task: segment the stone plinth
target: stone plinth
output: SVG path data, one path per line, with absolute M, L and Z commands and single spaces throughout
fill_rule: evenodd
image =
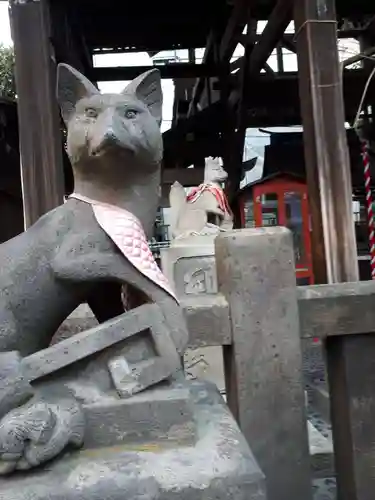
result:
M 174 286 L 179 299 L 190 299 L 205 296 L 214 296 L 218 291 L 215 256 L 214 240 L 216 236 L 193 236 L 173 241 L 170 248 L 161 250 L 161 261 L 163 272 Z M 185 371 L 187 378 L 192 379 L 196 378 L 214 382 L 221 391 L 225 390 L 222 348 L 214 346 L 195 349 L 188 349 L 184 357 Z
M 0 499 L 13 500 L 168 500 L 176 499 L 183 500 L 213 499 L 218 500 L 266 500 L 264 478 L 245 440 L 221 397 L 213 385 L 199 382 L 184 382 L 179 386 L 182 391 L 189 390 L 196 436 L 193 442 L 187 445 L 185 439 L 180 443 L 175 439 L 169 441 L 127 442 L 125 438 L 122 443 L 104 448 L 85 449 L 67 454 L 55 462 L 48 464 L 37 471 L 16 475 L 0 481 Z M 103 432 L 107 423 L 103 418 Z
M 216 266 L 215 261 L 214 237 L 210 236 L 193 236 L 191 237 L 173 241 L 171 247 L 160 251 L 162 271 L 174 286 L 176 294 L 180 298 L 202 294 L 216 294 L 218 289 L 217 284 Z

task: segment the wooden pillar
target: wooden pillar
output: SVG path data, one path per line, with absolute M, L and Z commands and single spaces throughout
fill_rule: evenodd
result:
M 47 0 L 30 0 L 26 2 L 18 0 L 11 0 L 10 14 L 16 61 L 16 78 L 20 144 L 22 187 L 26 229 L 45 213 L 63 202 L 64 188 L 62 154 L 62 146 L 59 117 L 57 103 L 55 96 L 55 65 L 52 58 L 52 48 L 50 42 L 48 7 Z
M 304 130 L 305 158 L 312 224 L 313 267 L 317 283 L 348 281 L 357 281 L 358 275 L 355 235 L 352 208 L 352 192 L 350 167 L 344 123 L 345 119 L 342 86 L 337 46 L 335 0 L 295 0 L 294 10 L 299 72 L 302 119 Z
M 327 352 L 328 376 L 330 391 L 330 403 L 335 459 L 335 465 L 337 481 L 337 499 L 342 500 L 372 500 L 374 496 L 375 484 L 374 464 L 375 454 L 375 429 L 374 425 L 375 409 L 374 387 L 375 377 L 375 362 L 373 353 L 375 349 L 375 333 L 359 335 L 345 335 L 328 337 L 326 344 Z M 367 40 L 367 46 L 371 45 L 371 40 Z
M 244 38 L 244 43 L 245 51 L 241 66 L 239 86 L 239 100 L 235 112 L 232 118 L 232 126 L 234 130 L 228 131 L 228 151 L 227 164 L 228 178 L 226 186 L 226 192 L 233 211 L 234 221 L 234 228 L 241 228 L 241 220 L 239 200 L 234 197 L 238 194 L 242 177 L 243 154 L 245 143 L 247 123 L 247 103 L 250 84 L 250 75 L 249 68 L 251 55 L 254 45 L 254 41 L 257 25 L 257 21 L 251 18 L 251 8 L 248 4 L 243 10 L 243 16 L 246 20 L 247 32 Z
M 337 45 L 335 0 L 295 0 L 295 13 L 299 62 L 301 103 L 303 116 L 306 162 L 314 231 L 313 244 L 318 245 L 317 264 L 318 281 L 323 281 L 325 270 L 329 282 L 358 281 L 358 272 L 352 208 L 351 178 L 344 125 L 344 111 Z M 373 388 L 375 377 L 375 366 L 373 352 L 375 345 L 375 335 L 340 335 L 329 337 L 326 343 L 331 414 L 338 498 L 342 500 L 371 500 L 374 495 L 375 484 L 374 465 L 374 413 Z
M 284 64 L 283 51 L 283 47 L 281 43 L 279 43 L 276 48 L 277 58 L 277 62 L 278 72 L 280 73 L 284 73 Z

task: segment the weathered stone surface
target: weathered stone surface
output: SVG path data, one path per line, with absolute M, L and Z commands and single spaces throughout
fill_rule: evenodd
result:
M 166 442 L 170 447 L 174 446 L 179 447 L 183 445 L 194 445 L 196 434 L 192 403 L 188 387 L 165 384 L 155 388 L 151 388 L 126 400 L 122 400 L 101 402 L 83 407 L 86 421 L 86 427 L 84 447 L 88 449 L 121 445 L 125 443 L 130 446 L 150 442 Z
M 161 255 L 163 269 L 169 280 L 173 282 L 186 318 L 189 334 L 189 348 L 185 353 L 184 359 L 185 371 L 188 378 L 200 378 L 211 381 L 216 381 L 220 390 L 224 391 L 224 372 L 222 350 L 221 345 L 231 344 L 231 332 L 228 303 L 223 295 L 218 294 L 215 257 L 214 252 L 214 241 L 212 237 L 204 236 L 194 236 L 176 241 L 174 246 L 162 250 Z
M 348 335 L 375 331 L 375 308 L 373 307 L 375 295 L 375 281 L 366 282 L 340 283 L 329 285 L 319 285 L 297 288 L 301 326 L 301 336 L 306 337 L 318 337 L 323 338 L 334 335 Z
M 329 439 L 321 434 L 309 420 L 308 423 L 308 431 L 312 474 L 313 478 L 328 478 L 335 477 L 332 439 Z
M 195 445 L 169 449 L 167 442 L 163 444 L 145 443 L 137 447 L 124 445 L 98 450 L 83 450 L 66 455 L 64 460 L 53 463 L 32 475 L 19 475 L 0 482 L 0 498 L 6 500 L 106 500 L 136 499 L 141 500 L 194 500 L 203 498 L 219 500 L 265 500 L 266 496 L 263 476 L 259 469 L 249 448 L 222 399 L 211 385 L 192 383 L 191 388 L 194 406 L 194 414 L 198 433 Z
M 204 347 L 197 349 L 189 349 L 185 352 L 184 359 L 184 368 L 187 379 L 191 380 L 205 380 L 215 384 L 221 393 L 225 394 L 225 382 L 222 347 L 208 346 L 210 347 Z
M 331 402 L 330 400 L 332 430 L 337 478 L 338 498 L 345 500 L 356 498 L 363 500 L 372 500 L 375 487 L 374 462 L 375 452 L 375 429 L 374 425 L 375 405 L 374 389 L 375 381 L 375 364 L 374 360 L 375 338 L 373 334 L 332 336 L 327 341 L 327 367 Z
M 60 326 L 56 332 L 51 342 L 53 344 L 71 336 L 82 331 L 84 331 L 97 325 L 98 325 L 98 321 L 95 317 L 92 311 L 87 304 L 82 304 L 71 313 L 64 321 Z
M 214 251 L 214 238 L 206 236 L 200 236 L 182 240 L 178 245 L 165 249 L 160 250 L 162 270 L 170 282 L 174 284 L 176 293 L 180 299 L 187 297 L 199 295 L 211 295 L 217 293 L 217 284 L 216 269 Z
M 329 393 L 328 388 L 326 383 L 316 381 L 316 383 L 311 383 L 309 389 L 310 398 L 312 407 L 323 417 L 326 422 L 330 422 L 330 404 Z
M 154 304 L 146 304 L 130 311 L 109 321 L 104 325 L 99 325 L 93 328 L 70 337 L 48 348 L 22 359 L 22 369 L 28 380 L 32 380 L 43 377 L 102 351 L 149 328 L 154 339 L 157 351 L 161 356 L 166 349 L 167 358 L 173 362 L 173 352 L 177 360 L 177 353 L 169 348 L 170 339 L 168 331 L 164 329 L 163 316 L 158 305 Z
M 28 465 L 36 465 L 59 454 L 70 441 L 68 411 L 56 401 L 49 403 L 47 398 L 68 390 L 74 406 L 108 399 L 116 386 L 118 396 L 128 396 L 166 378 L 181 367 L 180 359 L 187 341 L 187 330 L 172 293 L 153 260 L 145 239 L 151 235 L 158 205 L 162 151 L 160 127 L 162 100 L 160 74 L 156 69 L 141 75 L 129 84 L 121 95 L 101 94 L 97 88 L 75 69 L 63 64 L 58 67 L 58 98 L 68 131 L 67 148 L 74 172 L 75 197 L 45 215 L 24 233 L 0 246 L 0 351 L 18 350 L 23 359 L 21 363 L 26 380 L 34 379 L 36 399 L 17 409 L 17 416 L 13 419 L 6 415 L 0 423 L 0 459 L 9 460 L 9 454 L 1 455 L 5 438 L 7 448 L 20 450 L 11 457 L 18 469 L 22 467 L 30 446 L 39 446 L 39 434 L 34 432 L 32 421 L 34 415 L 44 415 L 49 433 L 35 462 L 28 460 Z M 65 318 L 81 304 L 87 302 L 101 325 L 54 345 L 46 351 L 55 333 Z M 163 303 L 163 312 L 146 305 L 138 317 L 129 322 L 120 316 L 124 311 L 122 286 L 129 291 L 127 305 L 136 302 L 132 307 L 146 303 Z M 129 238 L 125 241 L 124 234 L 130 219 L 132 225 L 132 249 L 128 251 Z M 55 420 L 60 423 L 56 432 L 49 417 L 52 406 Z M 38 413 L 40 401 L 37 397 L 46 399 L 46 411 Z M 44 427 L 41 416 L 37 427 Z M 138 313 L 130 311 L 128 320 Z M 135 253 L 148 259 L 135 258 Z M 148 315 L 149 307 L 154 312 Z M 46 454 L 43 460 L 42 449 Z
M 310 466 L 303 385 L 301 351 L 293 250 L 291 233 L 285 228 L 276 227 L 264 229 L 249 229 L 220 234 L 215 241 L 217 269 L 219 289 L 226 297 L 230 306 L 233 346 L 224 351 L 228 383 L 231 391 L 227 393 L 229 405 L 236 417 L 266 477 L 269 500 L 310 499 L 311 493 Z
M 27 379 L 25 380 L 21 367 L 21 357 L 18 352 L 14 351 L 0 353 L 0 417 L 1 417 L 14 408 L 26 402 L 34 393 L 32 388 Z
M 212 296 L 206 295 L 193 296 L 181 299 L 181 306 L 184 312 L 189 332 L 189 348 L 195 348 L 210 346 L 230 345 L 232 340 L 231 334 L 228 302 L 222 294 L 217 294 Z

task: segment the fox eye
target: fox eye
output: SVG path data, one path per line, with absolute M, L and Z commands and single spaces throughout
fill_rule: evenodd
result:
M 86 117 L 91 118 L 97 118 L 98 114 L 97 110 L 93 108 L 87 108 L 86 107 L 85 112 Z
M 125 117 L 128 119 L 132 119 L 136 117 L 137 113 L 137 111 L 133 109 L 127 109 L 125 113 Z

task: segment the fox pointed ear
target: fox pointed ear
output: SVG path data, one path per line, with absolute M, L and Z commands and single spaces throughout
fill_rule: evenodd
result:
M 161 78 L 159 70 L 156 69 L 152 69 L 140 75 L 136 78 L 124 89 L 123 94 L 133 94 L 147 106 L 152 116 L 157 120 L 160 126 L 162 119 L 162 108 L 163 100 L 161 84 Z
M 92 83 L 83 75 L 72 67 L 66 64 L 59 64 L 57 72 L 57 98 L 61 109 L 61 113 L 65 123 L 68 123 L 75 109 L 76 103 L 83 98 L 100 93 L 93 83 Z

